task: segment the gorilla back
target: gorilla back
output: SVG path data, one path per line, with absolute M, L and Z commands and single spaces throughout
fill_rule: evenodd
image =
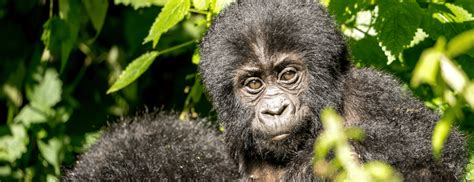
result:
M 347 126 L 357 126 L 365 130 L 367 137 L 363 142 L 353 142 L 353 148 L 362 161 L 381 160 L 389 163 L 402 173 L 406 180 L 458 180 L 466 163 L 465 138 L 454 130 L 447 141 L 441 161 L 434 162 L 431 151 L 431 138 L 434 124 L 440 118 L 410 94 L 401 89 L 400 84 L 390 76 L 370 69 L 356 69 L 350 64 L 347 48 L 343 38 L 325 9 L 312 0 L 239 0 L 225 9 L 215 20 L 202 42 L 200 69 L 205 86 L 209 91 L 220 120 L 225 126 L 225 139 L 232 157 L 239 165 L 239 171 L 246 179 L 272 180 L 318 180 L 313 174 L 311 163 L 314 141 L 321 129 L 319 117 L 322 108 L 333 107 L 345 118 Z
M 223 146 L 223 140 L 215 132 L 196 121 L 188 122 L 179 121 L 176 116 L 161 114 L 145 114 L 138 117 L 123 120 L 109 128 L 87 153 L 82 155 L 72 170 L 68 170 L 62 180 L 67 181 L 122 181 L 177 180 L 215 180 L 234 179 L 238 177 L 235 165 L 227 156 Z

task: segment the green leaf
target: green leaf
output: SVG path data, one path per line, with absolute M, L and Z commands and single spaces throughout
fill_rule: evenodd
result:
M 210 2 L 208 1 L 210 0 L 193 0 L 192 3 L 193 1 L 193 5 L 196 9 L 201 10 L 207 10 Z
M 108 6 L 108 0 L 83 0 L 82 2 L 84 5 L 86 11 L 98 35 L 100 32 L 104 23 L 107 12 Z
M 3 161 L 14 162 L 21 157 L 23 153 L 27 151 L 28 142 L 29 142 L 26 130 L 21 124 L 12 124 L 14 125 L 9 125 L 8 129 L 10 134 L 8 135 L 4 135 L 0 136 L 0 160 Z M 1 127 L 7 127 L 5 126 L 0 126 Z
M 200 56 L 199 51 L 200 53 L 199 48 L 196 48 L 193 54 L 192 59 L 192 63 L 196 65 L 198 65 L 200 61 Z
M 68 38 L 62 40 L 61 51 L 61 72 L 63 71 L 69 57 L 69 55 L 75 44 L 79 33 L 80 23 L 80 18 L 82 15 L 81 8 L 81 4 L 80 0 L 59 0 L 59 11 L 60 17 L 67 23 L 69 33 Z
M 129 6 L 130 5 L 135 9 L 146 7 L 149 7 L 153 5 L 160 6 L 166 5 L 165 4 L 169 1 L 167 0 L 114 0 L 114 3 L 117 4 L 121 4 Z
M 386 47 L 394 56 L 398 56 L 403 50 L 405 46 L 408 46 L 413 39 L 422 19 L 422 13 L 423 11 L 416 2 L 400 2 L 392 0 L 385 0 L 379 2 L 379 16 L 375 24 L 375 28 L 378 33 L 378 38 L 382 45 Z M 401 21 L 394 21 L 399 20 Z
M 447 84 L 455 91 L 459 93 L 461 93 L 467 85 L 469 80 L 469 79 L 465 73 L 459 67 L 446 57 L 442 56 L 440 60 L 441 74 L 442 77 Z
M 146 53 L 131 62 L 127 67 L 121 74 L 118 79 L 111 87 L 107 92 L 107 94 L 117 91 L 125 87 L 134 81 L 141 75 L 146 71 L 151 64 L 159 54 L 157 51 L 151 51 L 153 52 Z
M 432 141 L 433 153 L 435 158 L 439 160 L 441 156 L 441 152 L 443 147 L 443 145 L 449 135 L 449 134 L 451 127 L 452 119 L 454 118 L 452 114 L 452 110 L 447 110 L 445 114 L 441 119 L 436 125 L 433 132 Z
M 231 3 L 235 1 L 236 0 L 213 0 L 211 5 L 213 13 L 217 14 L 218 13 L 227 6 Z
M 473 48 L 474 48 L 474 30 L 470 30 L 470 31 L 465 32 L 457 36 L 450 41 L 447 46 L 447 53 L 449 57 L 454 58 L 462 54 L 462 53 L 466 53 Z
M 65 21 L 55 16 L 55 17 L 50 18 L 43 26 L 43 30 L 44 29 L 42 34 L 41 39 L 53 56 L 57 56 L 61 57 L 62 50 L 64 44 L 63 40 L 68 40 L 70 36 L 69 26 L 67 25 Z
M 444 3 L 441 5 L 445 6 L 449 10 L 444 11 L 443 12 L 441 8 L 439 12 L 433 14 L 433 17 L 443 23 L 447 23 L 452 22 L 460 23 L 474 20 L 474 18 L 471 13 L 470 13 L 461 7 L 458 6 L 450 3 Z
M 166 4 L 160 13 L 151 27 L 148 35 L 143 42 L 144 44 L 151 41 L 153 42 L 153 47 L 156 46 L 160 38 L 160 36 L 174 26 L 183 19 L 188 12 L 190 8 L 190 0 L 171 0 Z
M 29 126 L 32 124 L 48 122 L 46 115 L 42 112 L 37 109 L 30 106 L 31 105 L 26 105 L 28 106 L 23 107 L 21 111 L 19 113 L 15 118 L 14 121 L 16 122 L 20 122 L 24 124 L 26 125 L 24 126 Z
M 41 140 L 38 140 L 38 148 L 41 154 L 48 163 L 52 165 L 55 169 L 57 174 L 59 172 L 61 160 L 61 156 L 60 152 L 61 152 L 63 146 L 63 142 L 60 139 L 56 138 L 52 138 L 46 143 Z
M 33 91 L 29 99 L 31 101 L 32 105 L 39 109 L 43 110 L 43 108 L 50 108 L 57 104 L 61 99 L 62 89 L 62 84 L 61 80 L 60 80 L 57 72 L 53 69 L 48 69 L 45 73 L 43 78 L 40 82 L 36 87 L 34 87 Z
M 422 83 L 427 83 L 433 86 L 436 86 L 437 82 L 437 76 L 439 72 L 440 62 L 440 58 L 442 55 L 440 52 L 432 48 L 423 52 L 413 72 L 413 75 L 411 81 L 411 85 L 415 87 L 417 87 Z

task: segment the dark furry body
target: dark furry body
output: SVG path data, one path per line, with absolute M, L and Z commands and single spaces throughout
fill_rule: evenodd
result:
M 325 9 L 310 0 L 276 0 L 270 1 L 240 0 L 230 6 L 216 18 L 201 45 L 201 59 L 200 68 L 204 83 L 212 96 L 215 107 L 226 130 L 225 137 L 233 159 L 239 164 L 239 172 L 247 179 L 257 179 L 272 180 L 276 179 L 304 181 L 319 179 L 313 175 L 311 163 L 313 144 L 321 128 L 319 113 L 323 107 L 333 107 L 346 118 L 347 125 L 360 127 L 365 130 L 367 137 L 363 142 L 353 143 L 355 151 L 362 161 L 381 160 L 390 164 L 400 171 L 407 181 L 441 180 L 446 181 L 460 180 L 466 161 L 466 140 L 455 128 L 446 143 L 441 161 L 437 162 L 433 158 L 431 147 L 431 137 L 434 126 L 439 116 L 424 107 L 423 103 L 401 88 L 400 83 L 388 75 L 369 69 L 357 69 L 350 65 L 348 52 L 345 41 Z M 279 144 L 263 144 L 254 137 L 259 134 L 249 126 L 255 116 L 254 108 L 236 95 L 235 77 L 240 66 L 247 64 L 264 64 L 270 58 L 278 53 L 295 54 L 301 57 L 307 66 L 309 77 L 308 87 L 298 98 L 310 108 L 309 113 L 286 141 Z
M 175 115 L 161 114 L 145 114 L 131 119 L 125 119 L 110 127 L 86 154 L 82 154 L 72 170 L 67 170 L 63 181 L 115 181 L 182 180 L 213 180 L 236 179 L 238 174 L 235 165 L 227 156 L 227 152 L 224 148 L 223 138 L 213 130 L 204 125 L 199 121 L 179 121 Z

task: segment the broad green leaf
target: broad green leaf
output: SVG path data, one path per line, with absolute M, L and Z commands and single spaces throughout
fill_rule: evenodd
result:
M 108 89 L 107 94 L 117 91 L 127 86 L 134 81 L 141 75 L 146 71 L 151 64 L 159 54 L 157 51 L 151 51 L 153 52 L 146 53 L 131 62 L 127 67 L 121 74 L 116 82 Z
M 162 6 L 166 4 L 169 0 L 114 0 L 114 3 L 117 4 L 122 4 L 128 6 L 130 5 L 135 9 L 146 7 L 149 7 L 153 5 L 160 6 Z
M 42 112 L 35 108 L 30 106 L 31 105 L 25 105 L 27 106 L 23 107 L 19 113 L 15 118 L 15 122 L 20 122 L 24 124 L 26 125 L 24 126 L 29 126 L 32 124 L 39 123 L 43 123 L 48 121 L 46 116 L 45 113 Z
M 37 142 L 38 144 L 38 148 L 41 154 L 48 163 L 52 165 L 55 169 L 58 174 L 59 170 L 61 161 L 60 150 L 61 152 L 63 146 L 63 142 L 59 139 L 55 137 L 49 140 L 48 143 L 43 142 L 42 140 L 38 140 Z
M 61 19 L 55 16 L 51 18 L 43 25 L 43 29 L 44 29 L 42 34 L 41 39 L 45 45 L 46 48 L 50 51 L 53 56 L 57 56 L 61 57 L 62 52 L 64 43 L 63 41 L 69 39 L 70 35 L 69 27 L 64 20 Z
M 193 4 L 194 7 L 199 10 L 207 10 L 210 2 L 208 1 L 210 0 L 192 0 Z
M 169 0 L 162 10 L 151 27 L 148 35 L 143 42 L 144 44 L 151 41 L 153 42 L 153 48 L 157 45 L 161 35 L 166 32 L 182 20 L 188 12 L 190 8 L 190 0 Z
M 446 6 L 446 8 L 450 11 L 441 11 L 441 10 L 438 12 L 433 14 L 433 17 L 443 23 L 447 23 L 452 22 L 460 23 L 474 20 L 474 18 L 471 13 L 470 13 L 461 7 L 458 6 L 450 3 L 443 3 L 442 5 Z
M 67 38 L 62 40 L 61 49 L 61 72 L 63 71 L 69 57 L 69 55 L 75 44 L 79 33 L 80 23 L 80 18 L 82 15 L 81 8 L 81 4 L 80 0 L 59 0 L 59 10 L 60 18 L 65 21 L 68 27 L 69 34 Z
M 441 75 L 444 80 L 452 89 L 458 93 L 461 93 L 467 85 L 469 79 L 461 69 L 445 56 L 442 56 L 440 60 L 441 74 Z
M 35 86 L 29 99 L 30 99 L 32 105 L 39 109 L 43 110 L 45 108 L 50 108 L 57 104 L 61 99 L 62 89 L 62 84 L 61 80 L 60 80 L 57 72 L 53 69 L 48 69 L 45 73 L 43 78 L 37 86 Z
M 417 87 L 422 83 L 427 83 L 433 86 L 436 86 L 437 80 L 437 76 L 439 72 L 440 63 L 440 59 L 442 55 L 440 52 L 432 48 L 429 49 L 423 52 L 413 72 L 413 75 L 411 81 L 411 85 L 415 87 Z
M 438 121 L 434 129 L 432 139 L 432 144 L 434 157 L 439 160 L 441 156 L 443 145 L 449 135 L 450 129 L 451 129 L 452 119 L 453 119 L 452 114 L 448 113 L 453 111 L 448 110 L 440 121 Z
M 84 5 L 86 11 L 98 35 L 100 32 L 104 23 L 106 17 L 108 6 L 108 0 L 83 0 L 82 2 Z
M 0 160 L 3 161 L 13 162 L 20 158 L 27 150 L 28 143 L 29 141 L 26 130 L 23 125 L 19 124 L 11 124 L 13 125 L 9 125 L 9 135 L 6 135 L 0 136 Z M 0 126 L 3 127 L 7 127 L 5 126 Z
M 416 2 L 411 2 L 403 1 L 405 2 L 391 1 L 379 1 L 379 16 L 375 24 L 375 28 L 378 34 L 378 39 L 381 43 L 384 46 L 393 54 L 391 55 L 397 56 L 403 51 L 404 47 L 409 45 L 415 35 L 415 33 L 421 22 L 422 18 L 422 10 Z
M 454 58 L 462 54 L 462 53 L 466 53 L 474 48 L 474 30 L 470 30 L 470 31 L 465 32 L 457 36 L 450 41 L 447 46 L 447 53 L 449 57 Z

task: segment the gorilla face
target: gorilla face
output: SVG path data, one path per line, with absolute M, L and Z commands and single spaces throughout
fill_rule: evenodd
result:
M 267 158 L 282 160 L 287 159 L 307 145 L 312 145 L 312 141 L 320 128 L 319 113 L 322 108 L 329 106 L 337 109 L 341 108 L 342 83 L 344 72 L 348 69 L 347 52 L 343 38 L 333 25 L 333 21 L 324 9 L 311 0 L 277 0 L 271 1 L 239 0 L 224 10 L 215 20 L 201 43 L 201 55 L 200 70 L 204 83 L 212 98 L 220 120 L 224 124 L 225 130 L 226 142 L 229 146 L 231 154 L 236 161 Z
M 288 53 L 279 53 L 271 56 L 258 55 L 253 59 L 244 61 L 242 65 L 237 70 L 234 80 L 234 91 L 239 103 L 248 109 L 253 110 L 254 116 L 247 121 L 249 123 L 252 140 L 257 144 L 253 147 L 258 151 L 266 151 L 276 154 L 280 151 L 290 151 L 297 150 L 297 147 L 300 143 L 293 140 L 299 139 L 306 122 L 311 122 L 307 119 L 309 108 L 300 99 L 303 92 L 308 88 L 307 77 L 307 68 L 302 59 L 298 54 Z M 255 55 L 260 52 L 254 51 Z M 254 47 L 255 50 L 260 48 Z

